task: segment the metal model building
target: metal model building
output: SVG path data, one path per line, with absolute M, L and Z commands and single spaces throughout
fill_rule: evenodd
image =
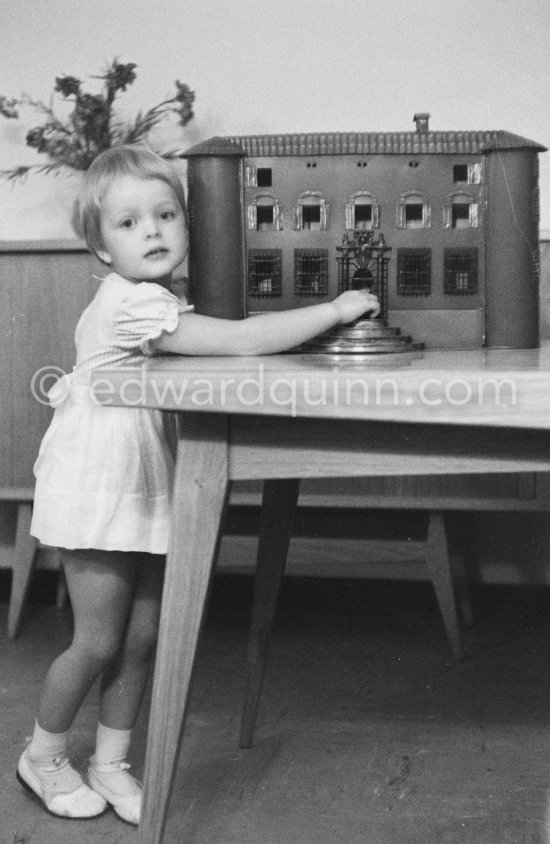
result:
M 382 299 L 382 319 L 431 348 L 536 347 L 539 342 L 538 200 L 538 155 L 546 147 L 506 131 L 431 131 L 428 114 L 415 114 L 414 132 L 324 133 L 213 138 L 187 150 L 190 218 L 190 273 L 197 311 L 236 319 L 257 311 L 290 309 L 334 298 L 341 290 L 367 285 Z

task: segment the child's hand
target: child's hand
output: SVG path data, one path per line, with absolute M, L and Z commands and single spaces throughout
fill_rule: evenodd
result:
M 374 294 L 370 293 L 366 290 L 350 290 L 344 292 L 332 302 L 339 309 L 341 316 L 341 323 L 345 324 L 351 322 L 367 312 L 371 313 L 374 317 L 380 313 L 380 304 L 378 299 Z

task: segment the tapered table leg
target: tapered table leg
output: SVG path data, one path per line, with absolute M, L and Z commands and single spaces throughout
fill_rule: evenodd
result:
M 226 417 L 218 414 L 183 414 L 181 418 L 173 506 L 173 516 L 159 633 L 145 765 L 143 813 L 138 833 L 139 844 L 161 844 L 184 725 L 191 677 L 211 572 L 215 558 L 228 491 L 228 430 Z
M 293 519 L 299 491 L 299 479 L 286 479 L 264 481 L 257 562 L 247 668 L 247 679 L 240 734 L 240 747 L 247 748 L 251 746 L 265 667 L 266 653 L 288 552 Z
M 460 624 L 457 611 L 452 571 L 444 519 L 442 513 L 431 512 L 429 518 L 428 537 L 426 551 L 426 566 L 434 587 L 453 655 L 457 659 L 462 659 L 464 655 Z

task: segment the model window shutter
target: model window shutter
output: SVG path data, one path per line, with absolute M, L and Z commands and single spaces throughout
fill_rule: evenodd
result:
M 431 225 L 431 207 L 427 202 L 423 206 L 423 224 L 425 228 L 429 228 Z
M 349 201 L 345 207 L 345 230 L 353 230 L 355 226 L 355 206 L 353 201 Z
M 253 230 L 257 228 L 257 208 L 256 204 L 249 204 L 247 209 L 247 213 L 248 229 Z
M 327 230 L 328 226 L 329 212 L 329 205 L 323 200 L 320 206 L 320 230 Z
M 257 187 L 257 171 L 255 166 L 249 165 L 245 167 L 245 187 Z
M 398 228 L 405 228 L 405 203 L 404 199 L 401 199 L 397 206 L 396 213 L 396 224 Z
M 481 163 L 476 163 L 474 164 L 468 164 L 468 184 L 481 184 Z
M 452 219 L 451 210 L 451 203 L 446 203 L 443 208 L 443 228 L 451 228 L 451 217 Z
M 283 217 L 281 205 L 278 199 L 274 204 L 273 209 L 273 224 L 275 230 L 280 231 L 283 229 Z
M 379 228 L 380 224 L 380 209 L 378 201 L 373 201 L 372 208 L 372 228 Z
M 472 201 L 469 206 L 469 223 L 471 227 L 478 227 L 479 223 L 478 204 Z
M 303 226 L 302 206 L 298 204 L 293 207 L 293 226 L 294 230 L 302 230 Z

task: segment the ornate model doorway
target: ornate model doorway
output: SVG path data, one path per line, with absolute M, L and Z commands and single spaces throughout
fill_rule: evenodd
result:
M 387 298 L 389 253 L 391 249 L 386 243 L 383 233 L 355 230 L 353 234 L 345 233 L 342 239 L 342 244 L 336 247 L 338 254 L 337 260 L 338 268 L 338 293 L 346 290 L 367 288 L 379 298 L 381 305 L 380 319 L 387 319 Z
M 392 353 L 415 352 L 423 349 L 423 344 L 413 342 L 411 337 L 402 335 L 399 328 L 388 326 L 388 268 L 390 247 L 386 244 L 384 236 L 381 232 L 355 230 L 342 236 L 342 244 L 336 247 L 338 271 L 338 294 L 348 290 L 366 288 L 378 297 L 381 307 L 379 316 L 372 320 L 367 316 L 345 326 L 340 326 L 314 338 L 303 347 L 305 351 L 328 355 L 340 360 L 351 360 L 357 362 L 375 355 Z

